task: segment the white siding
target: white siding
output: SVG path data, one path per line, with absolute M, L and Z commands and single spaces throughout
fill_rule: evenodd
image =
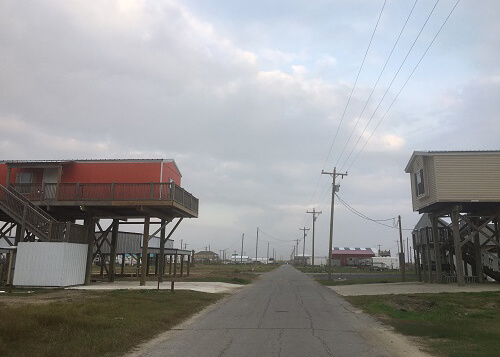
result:
M 17 250 L 13 284 L 19 286 L 49 286 L 60 287 L 67 286 L 84 284 L 86 266 L 87 252 L 87 245 L 83 244 L 54 242 L 19 242 Z

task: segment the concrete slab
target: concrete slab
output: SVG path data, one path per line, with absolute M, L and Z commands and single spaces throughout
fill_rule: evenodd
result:
M 174 289 L 177 290 L 191 290 L 212 293 L 223 293 L 232 291 L 240 288 L 245 285 L 241 285 L 219 282 L 175 282 Z M 133 282 L 95 283 L 88 285 L 70 287 L 66 289 L 87 290 L 111 290 L 134 289 L 158 289 L 158 282 L 148 281 L 145 286 L 140 286 L 138 282 Z M 169 290 L 171 287 L 171 282 L 164 282 L 160 284 L 160 289 L 165 290 Z
M 468 284 L 464 286 L 459 286 L 456 284 L 435 284 L 416 282 L 402 282 L 400 283 L 361 284 L 337 286 L 331 286 L 330 289 L 343 296 L 374 295 L 403 294 L 430 293 L 439 293 L 448 292 L 450 293 L 463 292 L 500 291 L 500 284 L 496 283 L 486 284 Z

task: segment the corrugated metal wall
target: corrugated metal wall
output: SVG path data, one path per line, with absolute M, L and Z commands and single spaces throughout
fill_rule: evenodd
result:
M 87 245 L 83 244 L 56 242 L 19 242 L 17 250 L 13 284 L 19 286 L 49 286 L 60 287 L 67 286 L 84 284 L 87 254 Z
M 139 233 L 127 232 L 118 232 L 116 254 L 142 254 L 142 246 L 143 234 Z M 149 240 L 148 246 L 152 249 L 155 248 L 159 248 L 160 245 L 159 238 L 154 237 Z M 101 248 L 101 253 L 106 254 L 110 254 L 110 249 L 109 245 L 105 242 Z M 168 240 L 165 245 L 165 248 L 173 248 L 173 240 Z M 111 233 L 108 234 L 108 240 L 111 241 Z M 94 253 L 96 249 L 94 246 Z M 99 236 L 100 234 L 95 235 Z

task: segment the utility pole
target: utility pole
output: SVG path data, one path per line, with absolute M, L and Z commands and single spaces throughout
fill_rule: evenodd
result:
M 244 238 L 244 234 L 243 232 L 242 237 L 241 253 L 240 256 L 240 263 L 244 262 L 243 261 L 243 252 Z
M 334 172 L 326 172 L 322 170 L 321 174 L 326 174 L 332 176 L 332 192 L 331 205 L 330 228 L 329 244 L 328 257 L 328 279 L 332 281 L 332 253 L 333 231 L 334 209 L 334 203 L 335 193 L 338 189 L 336 185 L 336 177 L 339 176 L 342 178 L 348 174 L 346 173 L 336 173 L 336 167 L 334 167 Z
M 318 215 L 322 213 L 322 211 L 316 212 L 314 207 L 312 212 L 308 211 L 305 212 L 307 213 L 311 213 L 313 216 L 313 223 L 312 228 L 313 226 L 312 237 L 312 260 L 311 264 L 313 268 L 315 264 L 314 265 L 315 246 L 315 222 L 317 218 Z
M 380 257 L 381 248 L 380 250 L 381 246 L 379 243 L 378 248 L 378 253 Z
M 270 263 L 269 262 L 269 243 L 268 241 L 267 248 L 267 259 L 266 264 Z
M 306 235 L 307 233 L 305 232 L 311 229 L 307 228 L 306 230 L 305 226 L 304 228 L 299 228 L 299 230 L 302 230 L 304 235 L 303 240 L 303 252 L 302 257 L 304 261 L 305 259 L 305 246 Z
M 405 257 L 403 241 L 402 234 L 401 217 L 402 216 L 398 215 L 398 220 L 399 230 L 400 240 L 401 252 L 399 258 L 400 263 L 401 275 L 402 282 L 405 282 Z
M 257 227 L 256 245 L 256 253 L 255 258 L 256 256 L 255 260 L 255 264 L 257 264 L 258 252 L 258 245 L 259 231 L 259 227 Z

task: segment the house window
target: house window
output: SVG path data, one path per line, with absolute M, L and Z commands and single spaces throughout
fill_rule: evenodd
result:
M 20 184 L 22 184 L 17 187 L 17 191 L 21 193 L 30 193 L 31 189 L 32 188 L 28 185 L 25 184 L 31 184 L 33 181 L 33 173 L 29 172 L 18 172 L 16 176 L 16 183 Z
M 424 195 L 425 191 L 424 182 L 423 169 L 419 169 L 415 174 L 415 179 L 416 195 L 419 196 Z

